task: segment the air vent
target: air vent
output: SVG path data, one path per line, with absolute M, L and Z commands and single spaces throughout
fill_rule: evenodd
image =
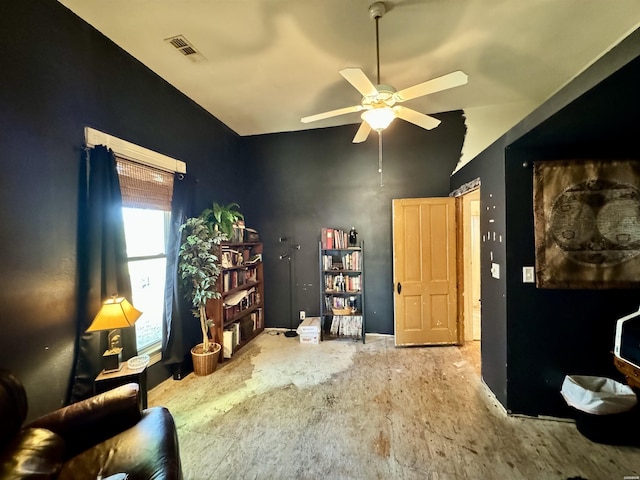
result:
M 175 36 L 165 39 L 165 43 L 166 42 L 173 47 L 183 55 L 189 59 L 194 62 L 201 62 L 207 59 L 182 35 Z

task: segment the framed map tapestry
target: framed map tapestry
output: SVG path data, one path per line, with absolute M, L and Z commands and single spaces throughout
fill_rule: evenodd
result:
M 537 288 L 591 289 L 614 288 L 640 288 L 640 160 L 564 160 L 534 162 L 534 212 Z

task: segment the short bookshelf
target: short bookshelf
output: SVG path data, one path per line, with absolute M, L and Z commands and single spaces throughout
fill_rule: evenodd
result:
M 360 242 L 356 245 L 349 245 L 345 231 L 340 229 L 323 229 L 319 249 L 321 339 L 347 338 L 365 341 L 364 280 L 364 242 Z

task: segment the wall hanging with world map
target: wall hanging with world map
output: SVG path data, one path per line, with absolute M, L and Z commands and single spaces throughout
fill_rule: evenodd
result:
M 534 162 L 534 212 L 536 259 L 536 281 L 539 288 L 595 289 L 608 288 L 640 288 L 640 160 L 563 160 Z

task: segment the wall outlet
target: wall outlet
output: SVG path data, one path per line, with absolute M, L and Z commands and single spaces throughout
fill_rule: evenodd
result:
M 303 310 L 302 309 L 299 313 L 299 318 L 300 320 L 304 320 L 306 317 L 306 312 Z

